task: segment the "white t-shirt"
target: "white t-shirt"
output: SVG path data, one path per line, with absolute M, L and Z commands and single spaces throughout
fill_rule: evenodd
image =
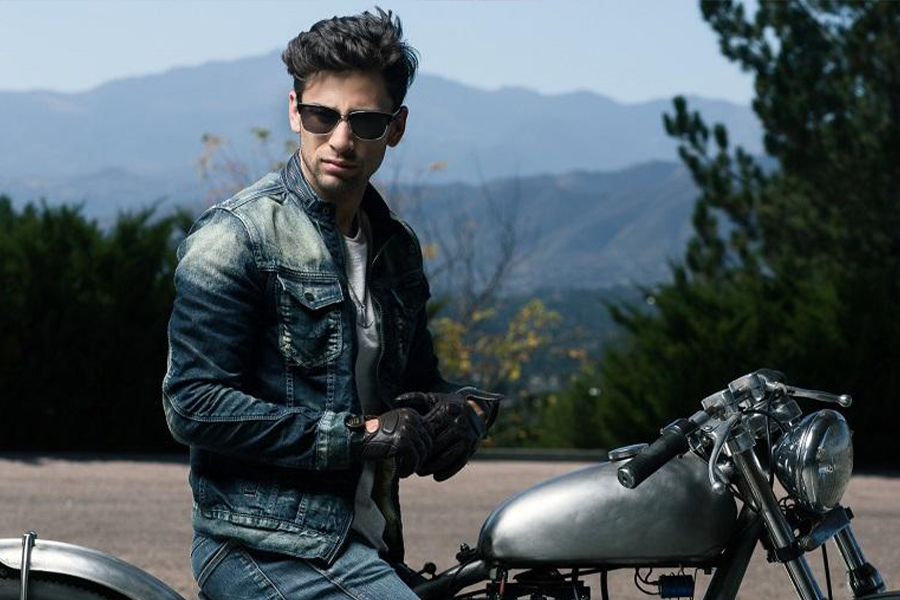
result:
M 358 213 L 358 225 L 356 235 L 352 238 L 344 236 L 346 263 L 346 272 L 350 289 L 350 299 L 356 311 L 356 329 L 358 344 L 358 352 L 355 367 L 356 386 L 364 415 L 379 415 L 383 410 L 374 392 L 374 371 L 380 348 L 379 329 L 373 304 L 370 296 L 367 292 L 366 277 L 368 258 L 368 221 L 361 209 Z M 375 462 L 366 460 L 356 491 L 354 516 L 351 529 L 364 538 L 371 546 L 380 551 L 387 549 L 382 538 L 385 526 L 385 519 L 371 498 L 374 479 Z

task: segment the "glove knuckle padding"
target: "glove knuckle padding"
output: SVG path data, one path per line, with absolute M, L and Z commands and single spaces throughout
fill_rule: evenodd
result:
M 415 471 L 421 475 L 434 474 L 435 480 L 440 481 L 448 478 L 465 466 L 496 417 L 502 396 L 471 388 L 464 388 L 455 393 L 407 392 L 395 398 L 395 405 L 413 414 L 411 418 L 417 419 L 416 425 L 421 428 L 419 432 L 421 445 L 417 444 L 422 460 Z M 481 414 L 477 412 L 469 402 L 475 402 Z

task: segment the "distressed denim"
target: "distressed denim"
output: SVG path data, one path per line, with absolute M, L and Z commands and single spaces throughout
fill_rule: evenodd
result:
M 377 552 L 354 535 L 349 538 L 345 549 L 331 565 L 283 555 L 257 551 L 231 541 L 195 535 L 192 546 L 191 561 L 193 574 L 204 596 L 210 600 L 416 600 L 416 596 L 390 565 L 378 556 Z
M 163 406 L 170 431 L 177 440 L 190 446 L 190 479 L 193 495 L 193 526 L 196 532 L 234 540 L 253 549 L 330 562 L 336 558 L 349 531 L 361 463 L 351 456 L 347 417 L 361 413 L 354 377 L 356 350 L 355 314 L 345 274 L 343 244 L 331 204 L 320 201 L 303 179 L 296 154 L 280 172 L 271 173 L 230 199 L 203 212 L 180 247 L 175 275 L 176 295 L 169 326 L 168 368 L 163 384 Z M 456 389 L 440 377 L 424 308 L 429 294 L 417 238 L 390 211 L 371 185 L 365 192 L 362 205 L 372 225 L 373 260 L 369 270 L 369 290 L 380 317 L 382 350 L 375 372 L 376 393 L 385 407 L 403 391 Z M 379 465 L 373 497 L 388 521 L 385 537 L 393 561 L 402 559 L 398 485 L 392 460 Z

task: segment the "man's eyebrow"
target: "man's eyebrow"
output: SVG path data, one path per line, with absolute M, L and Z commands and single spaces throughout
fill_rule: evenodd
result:
M 367 108 L 354 108 L 343 114 L 350 114 L 356 112 L 375 112 L 389 115 L 395 112 L 389 109 L 373 108 L 365 107 Z M 323 108 L 331 110 L 340 114 L 340 111 L 336 108 L 323 104 L 315 102 L 298 102 L 301 104 Z

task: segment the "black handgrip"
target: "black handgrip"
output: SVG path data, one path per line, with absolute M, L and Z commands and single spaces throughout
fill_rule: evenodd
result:
M 687 435 L 696 429 L 696 425 L 686 419 L 679 419 L 662 430 L 661 436 L 648 447 L 624 465 L 618 469 L 617 473 L 620 484 L 632 490 L 672 459 L 688 450 Z

